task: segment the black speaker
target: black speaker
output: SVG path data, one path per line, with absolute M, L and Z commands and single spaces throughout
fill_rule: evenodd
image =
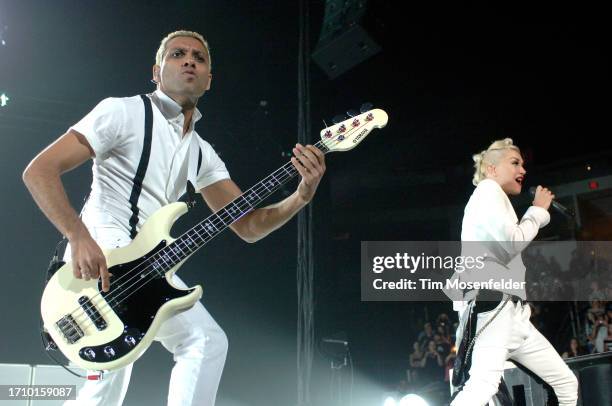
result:
M 579 384 L 579 390 L 577 406 L 604 406 L 612 405 L 612 352 L 593 354 L 567 359 L 566 363 L 577 377 Z M 553 389 L 547 384 L 524 368 L 519 366 L 510 368 L 504 369 L 504 378 L 516 406 L 554 406 L 558 405 Z
M 577 377 L 579 384 L 579 389 L 577 406 L 607 406 L 612 405 L 612 352 L 593 354 L 566 359 L 566 363 Z M 515 406 L 558 406 L 558 401 L 551 387 L 526 369 L 509 361 L 504 370 L 503 377 Z M 455 389 L 451 383 L 450 390 L 451 395 Z
M 579 384 L 579 398 L 577 406 L 606 405 L 612 405 L 612 352 L 607 352 L 603 353 L 593 354 L 571 358 L 566 361 L 568 365 L 577 376 Z
M 366 12 L 366 0 L 327 0 L 326 5 L 324 19 L 318 43 L 312 55 L 313 59 L 331 80 L 335 78 L 346 71 L 379 52 L 381 48 L 359 24 Z
M 549 399 L 553 399 L 552 393 L 552 389 L 541 380 L 519 366 L 515 366 L 504 369 L 503 376 L 515 406 L 542 406 L 549 405 Z

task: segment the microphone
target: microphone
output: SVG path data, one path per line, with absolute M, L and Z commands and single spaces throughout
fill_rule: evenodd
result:
M 553 199 L 551 203 L 552 206 L 559 212 L 567 217 L 571 218 L 575 217 L 575 215 L 574 211 L 564 206 L 560 203 Z M 532 196 L 535 196 L 536 188 L 537 187 L 530 187 L 529 192 Z
M 331 339 L 323 338 L 322 341 L 323 342 L 329 343 L 342 344 L 346 346 L 348 345 L 348 341 L 335 339 Z

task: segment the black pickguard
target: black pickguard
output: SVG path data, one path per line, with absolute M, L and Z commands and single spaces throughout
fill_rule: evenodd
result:
M 112 275 L 110 292 L 102 292 L 101 281 L 98 282 L 98 289 L 124 325 L 124 331 L 116 339 L 98 346 L 84 347 L 79 351 L 79 356 L 86 361 L 95 362 L 109 362 L 121 358 L 131 351 L 142 339 L 149 329 L 160 307 L 168 301 L 190 294 L 195 289 L 182 290 L 176 289 L 169 284 L 162 273 L 141 278 L 140 275 L 146 272 L 136 272 L 135 269 L 145 269 L 144 262 L 154 254 L 167 245 L 164 239 L 152 250 L 148 254 L 133 261 L 113 266 L 108 270 Z

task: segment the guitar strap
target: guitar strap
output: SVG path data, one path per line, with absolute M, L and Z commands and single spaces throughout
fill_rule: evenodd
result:
M 136 228 L 139 220 L 139 215 L 138 200 L 142 190 L 142 185 L 148 165 L 150 156 L 153 127 L 153 117 L 151 100 L 145 95 L 139 95 L 143 101 L 145 109 L 144 136 L 143 148 L 141 156 L 133 182 L 133 186 L 129 201 L 130 203 L 132 214 L 129 220 L 130 230 L 130 236 L 133 240 L 137 234 Z
M 195 189 L 194 185 L 197 185 L 197 178 L 201 167 L 202 161 L 202 151 L 199 145 L 198 138 L 197 140 L 198 135 L 194 133 L 190 142 L 188 159 L 189 159 L 188 173 L 187 188 L 187 204 L 190 208 L 194 207 L 196 202 L 195 197 Z M 197 165 L 195 165 L 196 159 L 197 155 Z
M 147 169 L 149 161 L 151 148 L 153 128 L 153 122 L 152 103 L 149 97 L 145 95 L 140 95 L 145 107 L 144 137 L 143 148 L 136 174 L 133 181 L 133 186 L 129 201 L 132 214 L 129 221 L 131 239 L 135 238 L 137 234 L 136 228 L 139 221 L 139 215 L 138 200 L 142 190 L 142 185 Z M 202 152 L 197 141 L 197 135 L 194 134 L 190 145 L 187 189 L 188 199 L 187 203 L 189 207 L 195 206 L 195 189 L 193 185 L 197 183 L 197 176 L 201 167 L 202 157 Z M 198 155 L 197 162 L 197 166 L 194 165 L 196 152 Z

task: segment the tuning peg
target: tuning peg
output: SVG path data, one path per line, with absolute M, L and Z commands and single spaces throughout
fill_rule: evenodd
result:
M 357 111 L 353 109 L 349 109 L 346 113 L 348 117 L 354 117 L 358 115 L 360 114 Z
M 366 102 L 361 105 L 360 110 L 361 113 L 364 113 L 372 109 L 373 108 L 373 104 L 368 102 Z
M 347 118 L 345 115 L 340 114 L 338 115 L 337 115 L 332 118 L 332 122 L 335 124 L 337 124 L 343 121 Z

